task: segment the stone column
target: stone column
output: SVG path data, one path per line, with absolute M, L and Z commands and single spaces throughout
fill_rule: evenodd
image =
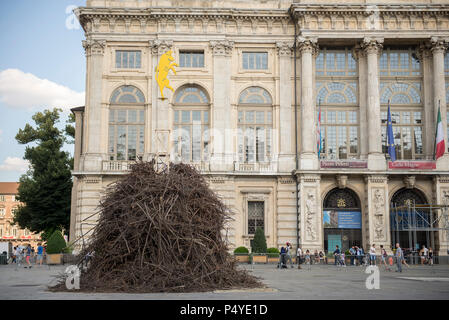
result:
M 313 54 L 318 48 L 317 43 L 317 39 L 313 38 L 306 38 L 298 37 L 298 47 L 301 57 L 301 126 L 301 141 L 300 164 L 300 168 L 303 170 L 314 170 L 318 169 L 317 142 L 316 112 L 315 103 L 315 96 L 313 90 L 313 82 L 315 76 L 313 72 Z
M 367 56 L 367 114 L 366 114 L 368 122 L 368 168 L 371 170 L 386 170 L 386 164 L 385 157 L 382 153 L 381 136 L 380 104 L 379 76 L 378 71 L 378 61 L 383 45 L 383 39 L 377 39 L 365 38 L 362 45 Z
M 162 98 L 157 81 L 155 71 L 161 56 L 173 48 L 173 41 L 161 40 L 155 40 L 150 42 L 150 45 L 152 53 L 152 62 L 153 66 L 152 70 L 153 74 L 152 79 L 152 109 L 152 123 L 151 127 L 154 132 L 152 132 L 152 143 L 151 152 L 152 156 L 157 156 L 160 160 L 164 162 L 168 161 L 170 153 L 169 147 L 170 143 L 169 138 L 171 125 L 169 121 L 170 103 L 173 93 L 167 87 L 164 92 L 165 99 Z
M 422 66 L 423 70 L 423 106 L 424 108 L 423 113 L 424 117 L 423 140 L 424 153 L 427 159 L 431 159 L 433 157 L 434 149 L 435 132 L 434 117 L 433 92 L 433 79 L 432 56 L 429 44 L 422 44 L 417 51 L 417 54 Z
M 378 249 L 382 244 L 386 250 L 390 252 L 390 230 L 389 207 L 388 180 L 387 176 L 379 175 L 367 175 L 365 178 L 365 194 L 367 199 L 362 217 L 363 246 L 366 248 L 374 243 Z
M 276 45 L 279 57 L 279 102 L 280 106 L 279 133 L 279 172 L 290 172 L 295 169 L 295 156 L 292 150 L 292 125 L 294 124 L 292 121 L 292 83 L 291 79 L 292 75 L 292 50 L 293 44 L 286 42 L 277 42 Z
M 359 80 L 358 84 L 359 88 L 359 130 L 360 134 L 359 139 L 359 151 L 361 159 L 367 159 L 368 153 L 368 139 L 369 137 L 365 129 L 368 125 L 367 118 L 367 58 L 365 52 L 361 47 L 362 46 L 358 46 L 353 50 L 353 55 L 354 59 L 358 61 L 359 73 Z
M 212 171 L 224 171 L 233 170 L 234 155 L 233 148 L 233 136 L 230 131 L 232 127 L 231 117 L 232 115 L 230 95 L 231 91 L 231 76 L 232 72 L 231 63 L 232 52 L 234 47 L 234 42 L 226 40 L 220 41 L 210 41 L 210 45 L 213 55 L 213 73 L 214 77 L 213 86 L 213 108 L 212 113 L 213 117 L 212 121 L 213 125 L 212 135 L 213 149 L 210 166 Z
M 444 55 L 447 48 L 447 42 L 441 39 L 436 37 L 432 37 L 431 42 L 431 49 L 433 56 L 433 77 L 434 99 L 434 117 L 435 129 L 436 125 L 438 110 L 439 105 L 440 107 L 441 117 L 444 134 L 444 139 L 446 143 L 445 153 L 443 157 L 438 160 L 437 165 L 437 169 L 442 170 L 446 170 L 449 166 L 449 155 L 447 151 L 448 143 L 447 131 L 446 110 L 446 95 L 445 97 L 446 90 L 445 85 L 444 62 Z
M 85 112 L 87 128 L 86 129 L 86 142 L 83 167 L 84 171 L 102 171 L 102 151 L 101 153 L 102 140 L 101 129 L 107 121 L 102 121 L 101 112 L 102 102 L 103 60 L 106 44 L 106 40 L 93 40 L 89 39 L 82 42 L 85 50 L 87 61 L 87 69 L 86 100 Z

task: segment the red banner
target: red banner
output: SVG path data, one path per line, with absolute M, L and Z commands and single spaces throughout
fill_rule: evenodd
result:
M 436 162 L 432 161 L 396 161 L 394 162 L 389 162 L 389 169 L 412 169 L 427 170 L 431 170 L 436 169 Z

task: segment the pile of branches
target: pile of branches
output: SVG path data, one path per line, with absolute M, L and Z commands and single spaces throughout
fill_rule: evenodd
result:
M 164 170 L 156 171 L 154 162 L 141 162 L 132 166 L 131 172 L 122 179 L 108 188 L 106 195 L 101 201 L 99 220 L 87 247 L 80 254 L 80 264 L 86 255 L 93 255 L 87 269 L 81 270 L 81 291 L 112 292 L 197 292 L 236 288 L 253 288 L 262 286 L 255 277 L 242 270 L 237 270 L 236 262 L 229 253 L 222 232 L 230 218 L 228 209 L 208 186 L 206 181 L 193 167 L 183 164 L 172 164 Z

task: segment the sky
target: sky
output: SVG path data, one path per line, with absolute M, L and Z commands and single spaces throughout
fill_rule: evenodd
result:
M 21 175 L 27 171 L 28 164 L 23 158 L 26 146 L 18 143 L 15 139 L 16 134 L 28 123 L 34 125 L 32 117 L 36 112 L 57 107 L 64 110 L 61 119 L 60 128 L 64 127 L 71 108 L 84 105 L 85 79 L 86 62 L 82 42 L 85 34 L 72 13 L 74 7 L 85 5 L 85 0 L 0 0 L 0 182 L 11 182 L 18 181 Z M 63 148 L 73 154 L 74 145 L 67 145 Z

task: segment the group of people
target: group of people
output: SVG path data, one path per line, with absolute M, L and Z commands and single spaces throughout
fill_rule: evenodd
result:
M 372 244 L 368 252 L 366 254 L 362 247 L 353 246 L 349 249 L 350 259 L 350 264 L 355 266 L 357 265 L 361 266 L 376 265 L 378 256 L 376 245 Z M 297 248 L 296 261 L 300 270 L 302 263 L 309 264 L 315 263 L 318 264 L 322 262 L 327 264 L 327 259 L 322 251 L 315 250 L 313 254 L 307 249 L 304 253 L 300 246 Z M 278 268 L 285 267 L 285 269 L 289 263 L 293 269 L 292 246 L 288 241 L 285 246 L 281 247 Z M 408 266 L 407 262 L 405 261 L 404 252 L 399 243 L 396 243 L 394 253 L 394 257 L 396 261 L 397 268 L 396 272 L 402 272 L 402 264 Z M 387 252 L 383 245 L 380 245 L 380 265 L 385 266 L 385 270 L 392 271 L 391 267 L 394 263 L 393 257 L 389 257 Z M 346 267 L 345 254 L 337 244 L 333 253 L 334 257 L 334 264 L 340 266 Z M 431 248 L 427 249 L 424 245 L 420 251 L 421 264 L 427 263 L 429 264 L 433 264 L 433 252 Z
M 24 268 L 32 269 L 32 261 L 35 257 L 35 263 L 42 266 L 45 249 L 40 242 L 37 248 L 37 252 L 29 243 L 26 247 L 21 245 L 14 247 L 13 253 L 11 256 L 11 263 L 15 263 L 19 267 L 24 266 Z M 25 266 L 24 264 L 25 259 Z

